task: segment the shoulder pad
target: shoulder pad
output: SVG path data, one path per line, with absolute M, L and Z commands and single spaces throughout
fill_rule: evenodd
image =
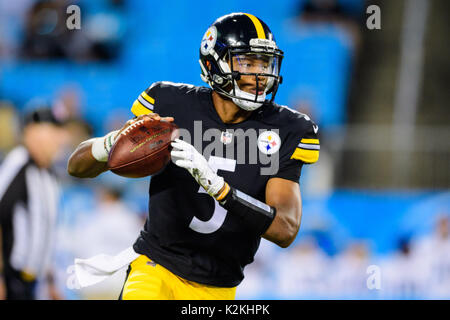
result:
M 299 160 L 307 164 L 315 163 L 319 159 L 320 143 L 318 137 L 318 127 L 311 119 L 308 115 L 285 106 L 273 104 L 278 114 L 290 132 L 290 140 L 289 144 L 293 147 L 294 151 L 290 158 L 292 159 Z

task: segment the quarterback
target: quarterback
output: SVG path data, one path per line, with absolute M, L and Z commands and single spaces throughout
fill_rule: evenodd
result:
M 302 208 L 299 182 L 302 165 L 318 161 L 320 147 L 317 135 L 317 127 L 308 116 L 275 103 L 274 98 L 281 81 L 280 70 L 283 54 L 276 44 L 273 34 L 264 22 L 251 14 L 235 13 L 218 18 L 205 32 L 200 47 L 201 77 L 210 88 L 167 82 L 155 82 L 138 96 L 131 108 L 135 118 L 127 122 L 123 128 L 84 142 L 76 149 L 69 159 L 68 172 L 75 177 L 95 177 L 105 171 L 108 154 L 118 133 L 139 119 L 173 121 L 195 139 L 199 127 L 194 124 L 201 121 L 201 131 L 215 129 L 221 132 L 220 140 L 225 152 L 218 152 L 217 148 L 206 153 L 206 142 L 192 143 L 181 137 L 172 142 L 171 161 L 163 171 L 151 177 L 149 192 L 149 213 L 144 227 L 133 246 L 136 257 L 130 263 L 120 299 L 234 299 L 237 287 L 242 280 L 244 267 L 252 262 L 262 237 L 285 249 L 293 242 L 299 230 L 302 213 Z M 237 150 L 240 144 L 244 144 L 248 153 L 255 151 L 267 157 L 278 157 L 277 167 L 266 174 L 262 174 L 264 164 L 258 161 L 246 161 L 248 154 L 230 156 L 225 150 L 232 146 Z M 253 130 L 258 133 L 257 141 L 240 137 L 238 133 Z

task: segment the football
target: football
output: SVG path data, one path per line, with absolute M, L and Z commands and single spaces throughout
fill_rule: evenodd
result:
M 118 175 L 130 178 L 139 178 L 152 175 L 159 172 L 167 165 L 170 160 L 170 142 L 178 137 L 178 127 L 172 122 L 146 119 L 142 119 L 129 126 L 123 131 L 120 134 L 110 151 L 107 164 L 109 170 Z

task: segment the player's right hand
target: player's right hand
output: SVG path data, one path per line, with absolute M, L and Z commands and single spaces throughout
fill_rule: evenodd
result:
M 170 144 L 173 148 L 171 152 L 171 158 L 175 165 L 176 165 L 187 170 L 204 189 L 208 194 L 215 198 L 222 189 L 225 183 L 223 177 L 217 175 L 215 171 L 209 166 L 208 162 L 202 154 L 196 150 L 194 146 L 180 139 L 176 139 Z

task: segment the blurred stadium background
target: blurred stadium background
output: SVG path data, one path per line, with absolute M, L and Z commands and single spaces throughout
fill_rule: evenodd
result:
M 277 102 L 309 114 L 319 126 L 322 146 L 319 163 L 304 169 L 302 175 L 303 217 L 301 229 L 294 244 L 285 250 L 263 241 L 254 263 L 245 270 L 246 278 L 236 292 L 239 299 L 450 299 L 450 114 L 448 85 L 450 81 L 448 36 L 450 16 L 450 2 L 445 0 L 399 0 L 393 1 L 331 0 L 163 1 L 117 0 L 75 1 L 0 0 L 0 161 L 20 140 L 18 121 L 23 111 L 48 102 L 60 116 L 72 119 L 68 127 L 67 144 L 55 166 L 60 178 L 63 192 L 54 257 L 57 283 L 65 299 L 117 299 L 125 273 L 120 273 L 98 286 L 80 290 L 67 289 L 67 269 L 76 257 L 86 258 L 99 253 L 116 253 L 133 243 L 146 216 L 148 179 L 125 179 L 109 174 L 90 180 L 70 178 L 65 171 L 68 157 L 78 143 L 93 135 L 101 135 L 120 126 L 131 116 L 130 107 L 135 98 L 154 81 L 165 80 L 203 85 L 199 76 L 198 51 L 201 38 L 208 26 L 219 16 L 235 11 L 249 12 L 263 19 L 272 29 L 285 56 L 282 68 L 284 79 L 277 96 Z M 66 9 L 71 3 L 81 7 L 81 30 L 68 30 Z M 366 25 L 369 5 L 377 5 L 381 10 L 381 29 L 369 30 Z M 39 297 L 47 299 L 44 285 Z

